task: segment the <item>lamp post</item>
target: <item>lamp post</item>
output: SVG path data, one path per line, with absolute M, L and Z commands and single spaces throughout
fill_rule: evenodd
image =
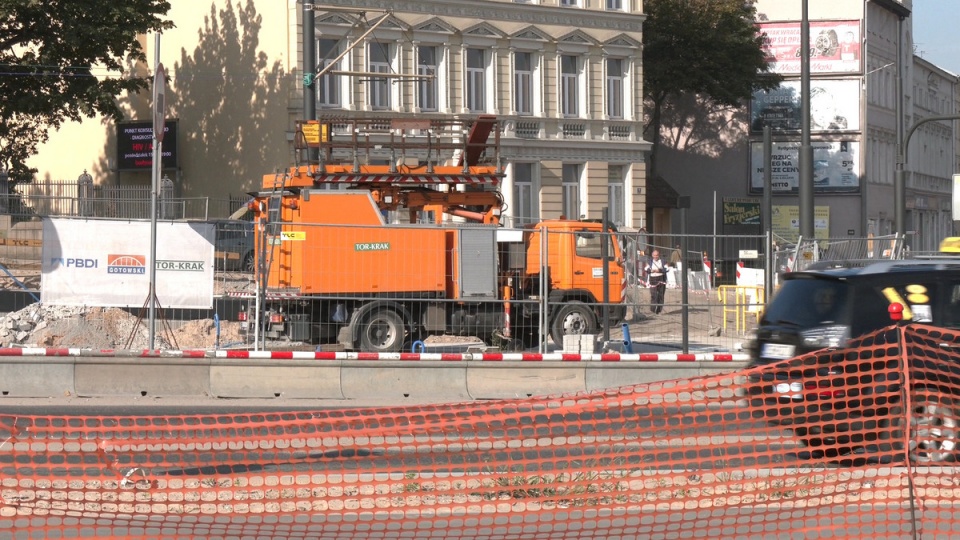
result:
M 808 0 L 802 0 L 801 37 L 801 141 L 798 154 L 799 164 L 798 192 L 799 200 L 799 234 L 806 240 L 813 240 L 815 235 L 814 214 L 814 197 L 813 154 L 811 144 L 810 99 L 810 29 L 808 7 Z
M 898 149 L 895 173 L 895 225 L 897 234 L 902 235 L 906 235 L 905 212 L 906 214 L 905 177 L 905 165 L 907 161 L 907 151 L 910 140 L 917 128 L 926 123 L 935 121 L 954 120 L 960 120 L 960 115 L 941 115 L 939 116 L 933 116 L 919 120 L 913 124 L 907 132 L 901 144 Z

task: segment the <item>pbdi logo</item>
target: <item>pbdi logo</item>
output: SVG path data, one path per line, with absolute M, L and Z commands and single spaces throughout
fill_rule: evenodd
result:
M 56 257 L 50 259 L 50 265 L 51 269 L 55 269 L 59 267 L 85 269 L 92 268 L 98 268 L 98 260 L 87 258 L 74 258 Z

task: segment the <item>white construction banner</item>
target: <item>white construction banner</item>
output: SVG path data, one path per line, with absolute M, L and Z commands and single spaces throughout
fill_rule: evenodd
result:
M 58 218 L 44 218 L 41 281 L 41 303 L 53 305 L 119 307 L 135 308 L 147 305 L 150 281 L 150 222 L 143 220 L 93 220 Z M 177 308 L 211 309 L 213 303 L 214 253 L 215 226 L 211 223 L 159 221 L 157 225 L 156 268 L 156 293 L 160 308 Z

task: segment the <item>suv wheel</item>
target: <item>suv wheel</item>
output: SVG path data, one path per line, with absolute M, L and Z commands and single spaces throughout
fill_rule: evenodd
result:
M 956 460 L 960 433 L 957 411 L 951 399 L 935 394 L 933 390 L 920 390 L 924 393 L 919 394 L 914 402 L 912 413 L 910 417 L 910 439 L 909 456 L 912 461 L 920 463 L 936 463 Z

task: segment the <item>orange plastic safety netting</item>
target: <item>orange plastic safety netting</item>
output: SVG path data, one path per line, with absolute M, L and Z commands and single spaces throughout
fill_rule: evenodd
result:
M 849 349 L 820 352 L 737 373 L 576 395 L 418 407 L 195 416 L 109 417 L 0 416 L 0 538 L 122 537 L 177 538 L 729 538 L 952 538 L 960 536 L 960 484 L 955 467 L 960 416 L 960 339 L 957 334 L 930 326 L 886 329 L 855 341 Z

